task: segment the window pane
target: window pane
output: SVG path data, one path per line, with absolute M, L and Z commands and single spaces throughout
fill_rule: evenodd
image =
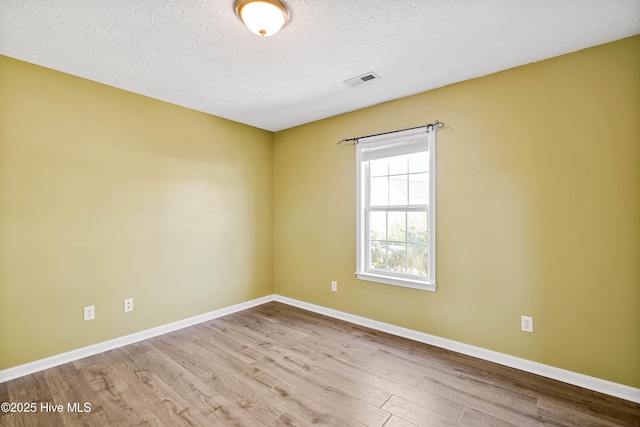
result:
M 427 268 L 427 245 L 423 244 L 408 244 L 408 266 L 407 273 L 422 276 L 426 276 Z
M 427 243 L 427 212 L 407 212 L 407 229 L 408 241 L 410 242 Z
M 435 164 L 436 152 L 428 149 L 434 144 L 435 132 L 424 132 L 417 129 L 389 136 L 378 136 L 374 139 L 361 140 L 356 146 L 358 162 L 356 166 L 357 198 L 357 279 L 431 290 L 435 289 L 435 265 L 430 265 L 430 260 L 435 259 L 435 231 L 430 227 L 435 225 L 435 192 L 430 183 L 435 183 Z
M 402 174 L 408 174 L 408 155 L 400 155 L 402 156 L 389 157 L 389 175 Z
M 429 168 L 429 154 L 426 150 L 425 152 L 416 153 L 409 155 L 409 172 L 411 173 L 428 172 Z
M 369 227 L 370 231 L 370 240 L 387 240 L 386 224 L 387 216 L 387 212 L 370 212 L 370 223 Z
M 388 196 L 389 192 L 388 183 L 388 176 L 383 176 L 385 177 L 371 178 L 371 186 L 370 201 L 371 205 L 376 206 L 385 206 L 389 204 Z
M 392 243 L 388 243 L 388 251 L 387 270 L 395 272 L 402 273 L 406 272 L 406 260 L 407 262 L 406 244 Z
M 388 212 L 388 236 L 387 240 L 391 241 L 406 242 L 406 212 Z
M 389 205 L 408 205 L 408 199 L 407 175 L 402 175 L 398 176 L 389 176 Z
M 389 162 L 387 158 L 381 159 L 370 160 L 370 172 L 371 176 L 381 176 L 388 175 L 388 164 Z
M 386 242 L 372 241 L 370 243 L 369 264 L 369 268 L 377 269 L 382 270 L 386 270 Z
M 428 196 L 429 190 L 428 173 L 423 173 L 421 174 L 413 174 L 409 175 L 409 199 L 408 204 L 414 205 L 419 204 L 428 204 Z

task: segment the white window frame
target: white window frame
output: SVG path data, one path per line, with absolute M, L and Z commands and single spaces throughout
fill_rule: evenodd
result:
M 434 126 L 430 125 L 368 137 L 358 138 L 356 146 L 356 172 L 357 244 L 356 254 L 357 262 L 356 275 L 358 279 L 392 285 L 430 291 L 435 291 L 437 286 L 436 281 L 436 146 L 436 130 Z M 368 214 L 371 208 L 369 204 L 369 188 L 370 180 L 368 168 L 368 163 L 365 159 L 365 150 L 373 144 L 386 144 L 395 142 L 401 144 L 399 150 L 401 154 L 411 152 L 409 146 L 417 143 L 426 145 L 429 152 L 429 205 L 410 208 L 412 210 L 426 211 L 428 215 L 428 261 L 426 279 L 406 274 L 387 272 L 372 271 L 368 269 L 367 257 L 369 252 L 369 233 Z

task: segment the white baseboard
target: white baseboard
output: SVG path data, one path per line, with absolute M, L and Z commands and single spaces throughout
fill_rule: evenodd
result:
M 31 374 L 66 363 L 164 334 L 263 304 L 272 301 L 276 301 L 306 310 L 402 337 L 521 370 L 634 402 L 640 403 L 640 389 L 596 378 L 497 352 L 424 333 L 317 305 L 274 294 L 263 297 L 139 332 L 114 339 L 0 371 L 0 383 Z
M 264 297 L 252 300 L 174 322 L 110 340 L 60 354 L 0 371 L 0 383 L 24 376 L 90 356 L 174 331 L 227 315 L 275 300 L 273 294 Z
M 373 329 L 474 357 L 542 376 L 634 402 L 640 403 L 640 389 L 585 375 L 489 350 L 405 328 L 336 310 L 290 298 L 279 295 L 275 295 L 273 300 L 286 304 Z

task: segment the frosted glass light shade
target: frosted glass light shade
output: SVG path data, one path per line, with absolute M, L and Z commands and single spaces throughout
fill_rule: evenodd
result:
M 246 26 L 257 35 L 265 37 L 270 36 L 278 32 L 287 22 L 289 18 L 289 12 L 285 4 L 278 0 L 236 0 L 235 5 L 235 9 L 236 13 Z

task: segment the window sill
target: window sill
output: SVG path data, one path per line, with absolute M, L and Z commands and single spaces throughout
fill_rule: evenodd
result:
M 436 283 L 430 283 L 422 281 L 389 276 L 367 273 L 355 273 L 358 279 L 368 281 L 403 287 L 421 290 L 434 292 L 437 286 Z

